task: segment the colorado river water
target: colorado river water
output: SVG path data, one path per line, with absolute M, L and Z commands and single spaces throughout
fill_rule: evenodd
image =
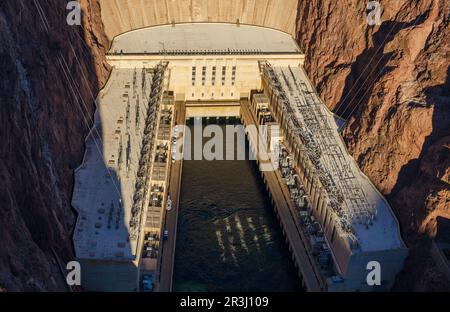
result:
M 174 291 L 301 291 L 300 283 L 275 215 L 257 168 L 255 162 L 247 160 L 230 160 L 218 161 L 196 160 L 185 160 L 183 164 L 182 182 L 175 258 Z

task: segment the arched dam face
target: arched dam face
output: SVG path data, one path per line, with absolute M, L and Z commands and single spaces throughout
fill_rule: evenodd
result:
M 279 0 L 181 0 L 177 1 L 169 0 L 129 0 L 125 1 L 101 1 L 101 16 L 107 37 L 111 40 L 116 36 L 128 31 L 145 27 L 175 23 L 207 22 L 240 23 L 272 28 L 289 33 L 294 36 L 298 0 L 283 0 L 281 6 Z
M 174 272 L 173 291 L 301 291 L 298 277 L 275 214 L 255 161 L 251 161 L 247 160 L 184 160 L 183 167 Z M 225 134 L 225 123 L 220 123 Z M 191 130 L 192 137 L 195 130 Z M 203 139 L 204 144 L 208 139 Z M 236 140 L 234 146 L 236 152 Z

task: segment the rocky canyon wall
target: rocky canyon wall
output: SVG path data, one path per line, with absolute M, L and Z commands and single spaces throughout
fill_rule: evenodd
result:
M 81 162 L 84 138 L 91 125 L 94 109 L 93 98 L 107 76 L 108 69 L 104 61 L 105 49 L 109 46 L 103 34 L 98 3 L 86 0 L 82 1 L 84 12 L 84 27 L 66 25 L 66 0 L 43 1 L 3 0 L 0 4 L 0 138 L 1 145 L 0 157 L 0 288 L 9 291 L 43 291 L 66 290 L 62 271 L 72 256 L 71 234 L 75 215 L 70 207 L 73 179 L 73 170 Z
M 241 23 L 269 27 L 284 31 L 294 35 L 295 31 L 296 9 L 298 0 L 175 0 L 109 0 L 101 1 L 102 11 L 102 18 L 107 36 L 111 40 L 114 36 L 133 29 L 164 24 L 190 22 L 223 22 L 236 23 L 237 19 Z
M 343 134 L 349 150 L 364 171 L 389 200 L 400 222 L 403 236 L 411 252 L 404 271 L 398 277 L 396 289 L 407 290 L 450 290 L 450 282 L 438 271 L 430 254 L 430 240 L 436 232 L 436 216 L 450 216 L 450 25 L 450 2 L 446 0 L 379 0 L 382 9 L 381 25 L 368 26 L 366 5 L 369 1 L 353 0 L 338 1 L 330 0 L 300 0 L 298 6 L 297 29 L 297 39 L 306 56 L 306 69 L 326 104 L 338 114 L 348 119 Z

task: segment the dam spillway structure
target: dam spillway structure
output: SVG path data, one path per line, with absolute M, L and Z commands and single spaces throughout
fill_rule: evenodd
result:
M 72 204 L 79 213 L 74 235 L 76 256 L 82 263 L 83 286 L 88 290 L 140 291 L 142 275 L 152 275 L 153 290 L 170 292 L 173 272 L 173 256 L 176 240 L 176 214 L 178 207 L 175 190 L 180 181 L 172 177 L 182 160 L 171 162 L 173 126 L 185 121 L 186 116 L 240 116 L 245 125 L 278 125 L 281 131 L 259 133 L 270 147 L 276 141 L 281 148 L 271 148 L 279 164 L 278 168 L 262 174 L 303 284 L 309 291 L 370 291 L 374 289 L 366 280 L 368 262 L 375 261 L 381 265 L 381 289 L 389 289 L 403 265 L 407 250 L 400 235 L 397 221 L 388 203 L 358 167 L 347 151 L 338 131 L 335 117 L 320 99 L 303 69 L 304 55 L 290 34 L 274 28 L 236 23 L 187 22 L 156 26 L 133 30 L 117 35 L 113 40 L 107 59 L 113 69 L 108 83 L 99 96 L 95 125 L 86 141 L 86 151 L 83 163 L 77 170 Z M 258 139 L 248 134 L 250 143 Z M 169 201 L 171 206 L 170 213 L 166 208 Z

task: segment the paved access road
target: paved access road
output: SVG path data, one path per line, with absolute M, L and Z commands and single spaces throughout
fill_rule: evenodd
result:
M 174 263 L 176 241 L 177 223 L 178 219 L 179 203 L 181 187 L 181 177 L 183 160 L 181 159 L 171 164 L 169 183 L 169 192 L 172 202 L 172 209 L 169 211 L 165 210 L 164 215 L 162 233 L 166 230 L 169 232 L 168 239 L 162 242 L 161 255 L 159 269 L 159 287 L 156 289 L 161 292 L 167 292 L 172 290 L 172 286 Z M 175 105 L 175 117 L 177 125 L 185 125 L 185 106 L 184 102 L 177 101 Z M 180 139 L 179 142 L 181 142 L 183 133 L 179 132 Z

